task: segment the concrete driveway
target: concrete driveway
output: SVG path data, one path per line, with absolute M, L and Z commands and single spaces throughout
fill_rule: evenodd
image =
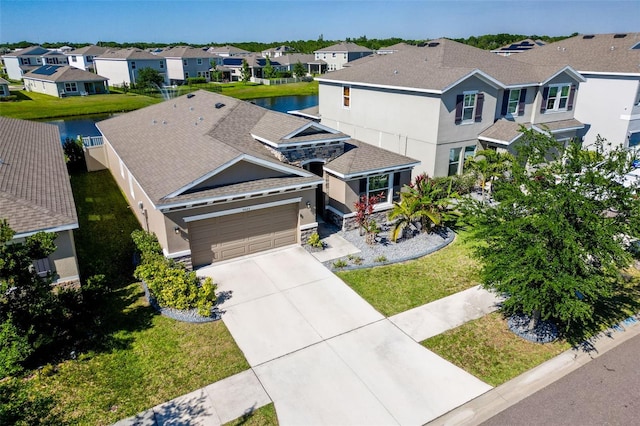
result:
M 223 313 L 222 318 L 275 406 L 281 424 L 340 424 L 423 424 L 491 389 L 491 387 L 424 348 L 378 312 L 301 247 L 293 247 L 197 270 L 199 275 L 212 276 L 220 291 L 230 295 L 220 306 Z

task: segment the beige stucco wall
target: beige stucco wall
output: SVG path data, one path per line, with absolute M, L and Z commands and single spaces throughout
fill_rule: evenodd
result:
M 73 281 L 79 279 L 79 270 L 76 255 L 75 244 L 72 230 L 58 232 L 58 236 L 55 241 L 56 251 L 49 256 L 50 261 L 55 271 L 54 280 L 56 282 Z
M 87 169 L 89 172 L 107 169 L 108 165 L 105 147 L 103 144 L 98 146 L 88 147 L 83 147 Z

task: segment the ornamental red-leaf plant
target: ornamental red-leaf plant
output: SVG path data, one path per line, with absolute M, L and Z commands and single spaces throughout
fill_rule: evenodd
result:
M 361 231 L 361 235 L 364 233 L 367 237 L 367 242 L 371 244 L 375 241 L 375 235 L 380 231 L 375 221 L 371 219 L 374 209 L 374 205 L 380 201 L 383 198 L 384 194 L 366 196 L 368 195 L 364 194 L 360 196 L 359 201 L 354 203 L 355 209 L 355 219 Z

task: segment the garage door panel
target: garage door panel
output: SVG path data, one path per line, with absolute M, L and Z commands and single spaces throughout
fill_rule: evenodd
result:
M 189 230 L 192 261 L 193 265 L 202 265 L 211 263 L 215 261 L 226 260 L 245 255 L 298 243 L 298 230 L 297 225 L 298 207 L 296 203 L 256 210 L 202 220 L 190 223 Z

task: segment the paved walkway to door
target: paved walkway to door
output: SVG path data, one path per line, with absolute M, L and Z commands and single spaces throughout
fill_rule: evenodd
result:
M 253 369 L 227 379 L 228 387 L 220 382 L 142 413 L 137 417 L 141 424 L 154 424 L 152 420 L 189 418 L 192 424 L 219 424 L 273 401 L 281 424 L 341 424 L 423 424 L 488 391 L 491 387 L 426 349 L 398 326 L 375 310 L 349 287 L 301 247 L 297 246 L 201 269 L 199 275 L 211 275 L 218 284 L 218 289 L 229 296 L 220 306 L 223 320 Z M 211 386 L 228 390 L 227 394 L 235 395 L 230 404 L 224 404 L 225 392 L 210 390 Z M 218 406 L 227 406 L 225 415 L 219 412 Z M 136 424 L 131 418 L 120 424 Z

